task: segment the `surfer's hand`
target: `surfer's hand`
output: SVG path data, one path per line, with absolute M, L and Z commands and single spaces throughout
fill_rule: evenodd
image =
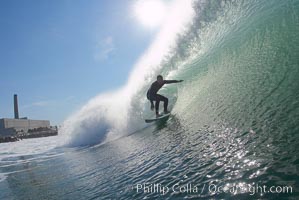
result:
M 183 82 L 185 80 L 179 80 L 179 82 Z
M 154 110 L 154 104 L 151 104 L 151 110 Z

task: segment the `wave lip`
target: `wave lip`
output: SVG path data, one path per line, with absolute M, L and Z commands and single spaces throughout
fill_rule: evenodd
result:
M 122 130 L 126 133 L 127 117 L 128 98 L 125 94 L 125 90 L 120 90 L 115 92 L 99 95 L 91 100 L 76 113 L 69 118 L 65 121 L 61 130 L 65 139 L 66 146 L 81 146 L 92 145 L 100 143 L 106 140 L 111 140 L 117 137 L 116 135 Z
M 162 69 L 161 61 L 170 54 L 172 48 L 174 48 L 178 34 L 182 34 L 187 28 L 193 16 L 192 0 L 176 0 L 170 7 L 169 15 L 154 41 L 145 53 L 136 63 L 130 75 L 126 85 L 117 91 L 98 95 L 91 100 L 77 112 L 65 120 L 60 131 L 66 146 L 81 146 L 98 144 L 118 138 L 124 135 L 142 128 L 143 118 L 146 111 L 145 106 L 146 101 L 144 92 L 146 87 L 154 77 Z

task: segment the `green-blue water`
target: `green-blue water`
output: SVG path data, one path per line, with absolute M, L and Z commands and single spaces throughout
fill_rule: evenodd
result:
M 197 1 L 193 4 L 197 14 L 190 29 L 186 34 L 181 35 L 173 54 L 164 61 L 161 70 L 156 72 L 172 78 L 184 79 L 183 84 L 169 87 L 161 92 L 169 97 L 173 105 L 172 117 L 167 121 L 151 125 L 134 133 L 104 144 L 86 147 L 58 148 L 43 153 L 23 156 L 7 152 L 1 154 L 0 172 L 2 173 L 0 185 L 0 199 L 181 199 L 186 198 L 205 199 L 299 199 L 299 193 L 299 62 L 299 0 L 253 0 L 251 1 Z M 170 190 L 163 195 L 161 191 L 152 191 L 136 190 L 143 184 L 156 184 Z M 147 85 L 134 98 L 133 104 L 141 104 Z M 21 141 L 23 145 L 32 145 L 32 141 L 46 145 L 48 140 L 34 140 Z M 148 111 L 143 109 L 130 111 L 145 116 Z M 266 192 L 253 190 L 259 186 L 266 187 Z M 191 186 L 191 191 L 184 191 L 187 185 Z M 178 192 L 178 186 L 183 186 L 183 191 Z M 7 149 L 9 145 L 5 144 L 0 149 Z M 54 137 L 49 140 L 54 141 L 59 138 Z M 289 191 L 282 191 L 289 186 Z M 236 192 L 228 190 L 237 188 Z M 148 102 L 143 106 L 148 107 Z M 216 185 L 219 190 L 215 191 Z

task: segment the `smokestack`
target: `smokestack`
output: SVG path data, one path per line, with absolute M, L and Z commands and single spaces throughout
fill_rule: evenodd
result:
M 19 119 L 18 103 L 17 95 L 18 94 L 14 94 L 14 113 L 15 119 Z

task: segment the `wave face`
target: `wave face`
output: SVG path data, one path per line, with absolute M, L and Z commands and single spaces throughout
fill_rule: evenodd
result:
M 298 7 L 298 1 L 271 1 L 267 2 L 255 1 L 233 1 L 215 6 L 211 0 L 208 11 L 216 9 L 219 14 L 210 18 L 198 15 L 198 19 L 207 19 L 206 23 L 199 22 L 191 32 L 195 32 L 196 37 L 188 41 L 188 58 L 185 64 L 178 69 L 176 75 L 188 81 L 178 92 L 178 98 L 174 110 L 181 119 L 191 124 L 205 125 L 213 125 L 238 128 L 260 134 L 278 141 L 285 137 L 290 137 L 298 131 L 298 97 L 299 82 L 297 78 L 299 74 L 299 66 Z M 183 56 L 177 57 L 186 57 L 183 50 Z M 207 11 L 208 15 L 212 14 Z
M 267 1 L 210 1 L 175 1 L 171 15 L 155 41 L 144 55 L 136 64 L 126 86 L 116 92 L 100 95 L 92 100 L 79 111 L 65 122 L 62 131 L 67 138 L 67 143 L 72 146 L 96 144 L 123 136 L 144 127 L 143 119 L 152 114 L 145 96 L 146 90 L 157 74 L 162 74 L 168 79 L 185 79 L 184 84 L 170 85 L 160 92 L 169 97 L 173 112 L 184 125 L 188 125 L 192 130 L 205 126 L 225 127 L 262 134 L 264 138 L 271 136 L 277 142 L 288 134 L 288 138 L 298 130 L 298 109 L 299 69 L 298 64 L 299 50 L 298 1 L 291 0 L 281 1 L 277 0 Z M 173 21 L 181 18 L 174 27 Z M 117 99 L 122 99 L 121 104 Z

